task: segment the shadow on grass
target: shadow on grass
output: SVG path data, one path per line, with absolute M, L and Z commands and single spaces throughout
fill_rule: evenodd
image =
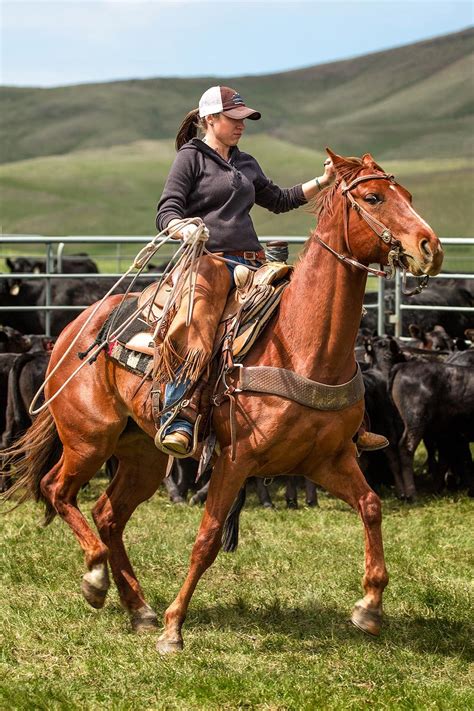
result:
M 333 606 L 319 606 L 313 603 L 291 608 L 281 607 L 278 600 L 271 601 L 266 607 L 249 607 L 241 599 L 230 605 L 199 606 L 190 609 L 189 620 L 184 629 L 196 631 L 205 626 L 210 625 L 231 633 L 285 636 L 291 645 L 297 640 L 314 642 L 318 647 L 331 646 L 335 643 L 344 644 L 372 644 L 388 646 L 393 649 L 404 649 L 419 653 L 434 653 L 452 657 L 458 657 L 471 662 L 473 658 L 472 638 L 466 624 L 438 617 L 428 619 L 403 615 L 385 618 L 380 638 L 375 638 L 365 634 L 352 626 L 349 620 L 350 611 L 345 613 Z M 274 646 L 270 640 L 269 645 Z

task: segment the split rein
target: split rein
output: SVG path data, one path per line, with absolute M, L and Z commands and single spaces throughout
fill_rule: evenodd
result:
M 403 274 L 402 293 L 409 296 L 420 293 L 428 284 L 429 276 L 413 277 L 420 280 L 413 290 L 406 290 L 407 269 L 400 261 L 404 253 L 400 241 L 394 238 L 390 229 L 374 217 L 357 202 L 351 194 L 351 190 L 359 184 L 371 180 L 388 180 L 395 184 L 394 176 L 385 173 L 365 175 L 354 179 L 349 185 L 343 184 L 341 190 L 342 195 L 345 200 L 343 204 L 344 232 L 344 238 L 349 254 L 351 254 L 349 242 L 349 208 L 354 209 L 380 239 L 390 247 L 388 255 L 388 271 L 375 269 L 367 266 L 358 261 L 354 257 L 341 254 L 328 245 L 317 234 L 313 235 L 316 241 L 340 261 L 365 271 L 380 278 L 390 279 L 394 277 L 397 267 L 402 268 Z

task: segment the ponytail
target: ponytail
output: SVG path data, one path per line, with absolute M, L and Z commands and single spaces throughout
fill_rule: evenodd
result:
M 197 108 L 189 112 L 185 117 L 178 131 L 175 142 L 175 146 L 177 151 L 186 143 L 197 136 L 197 130 L 199 126 L 199 109 Z

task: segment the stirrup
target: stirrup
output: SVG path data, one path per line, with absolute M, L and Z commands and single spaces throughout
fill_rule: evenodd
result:
M 198 415 L 193 426 L 193 434 L 191 440 L 191 447 L 189 451 L 185 453 L 178 453 L 171 449 L 169 449 L 163 441 L 165 438 L 165 430 L 167 430 L 171 423 L 178 413 L 178 410 L 175 415 L 163 425 L 162 425 L 155 436 L 154 442 L 156 447 L 169 456 L 179 459 L 193 456 L 195 454 L 198 444 L 198 434 L 201 415 Z

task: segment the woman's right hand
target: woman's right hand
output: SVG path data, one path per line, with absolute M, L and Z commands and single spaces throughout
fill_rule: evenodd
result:
M 185 242 L 193 241 L 197 230 L 203 226 L 203 222 L 200 218 L 186 218 L 182 220 L 175 218 L 170 221 L 167 227 L 168 231 L 174 232 L 171 239 L 179 239 Z M 201 239 L 203 241 L 207 241 L 207 230 L 205 236 L 202 229 L 201 232 L 202 234 Z M 179 230 L 179 224 L 188 222 L 188 224 L 184 224 Z M 193 223 L 189 221 L 189 219 L 193 219 Z
M 173 232 L 172 237 L 172 239 L 174 239 L 178 240 L 183 239 L 183 235 L 181 230 L 175 230 L 183 221 L 182 219 L 174 218 L 169 222 L 169 223 L 167 227 L 168 232 Z

